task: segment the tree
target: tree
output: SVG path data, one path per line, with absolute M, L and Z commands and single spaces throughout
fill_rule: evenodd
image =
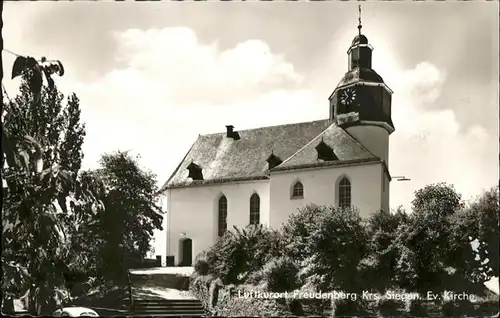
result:
M 75 224 L 74 220 L 92 218 L 86 209 L 74 210 L 84 202 L 96 206 L 94 189 L 78 178 L 82 155 L 81 146 L 85 134 L 84 127 L 80 123 L 80 113 L 78 100 L 74 94 L 67 99 L 67 106 L 62 106 L 63 96 L 57 89 L 51 77 L 54 73 L 63 74 L 62 64 L 58 61 L 48 61 L 43 57 L 40 62 L 33 58 L 18 56 L 13 67 L 13 77 L 23 76 L 19 95 L 13 100 L 3 101 L 2 122 L 2 181 L 3 185 L 2 238 L 2 262 L 4 273 L 2 287 L 6 292 L 2 298 L 18 296 L 28 287 L 30 310 L 33 314 L 49 314 L 55 305 L 60 287 L 64 285 L 63 273 L 66 267 L 65 261 L 69 251 L 65 248 L 67 227 Z M 43 86 L 43 74 L 48 85 Z
M 388 289 L 395 286 L 393 279 L 397 264 L 398 251 L 393 245 L 398 236 L 398 231 L 409 222 L 410 216 L 400 207 L 393 213 L 383 210 L 378 211 L 369 218 L 365 224 L 368 240 L 368 256 L 363 262 L 363 278 L 366 290 L 371 289 L 384 293 Z
M 397 237 L 391 247 L 398 253 L 395 279 L 399 286 L 408 290 L 424 293 L 428 291 L 442 292 L 446 289 L 461 289 L 473 276 L 471 269 L 476 266 L 469 240 L 458 220 L 464 205 L 460 197 L 453 186 L 443 183 L 429 185 L 415 192 L 415 198 L 412 202 L 413 211 L 407 223 L 398 228 Z
M 484 281 L 488 280 L 493 276 L 499 277 L 499 223 L 500 206 L 499 187 L 496 186 L 485 192 L 470 204 L 466 209 L 463 221 L 463 227 L 467 229 L 464 233 L 467 233 L 471 241 L 477 241 L 478 245 L 478 254 L 482 269 L 482 274 Z
M 111 154 L 106 154 L 102 156 L 99 169 L 93 172 L 100 177 L 105 186 L 105 193 L 103 199 L 105 210 L 99 214 L 98 236 L 103 243 L 99 252 L 103 259 L 104 272 L 113 280 L 121 280 L 124 272 L 128 267 L 141 261 L 150 248 L 150 241 L 155 229 L 162 229 L 163 212 L 157 204 L 158 194 L 155 175 L 141 168 L 137 160 L 125 152 L 118 152 Z
M 359 275 L 359 267 L 361 260 L 367 256 L 367 239 L 365 230 L 358 212 L 353 209 L 337 209 L 333 207 L 315 205 L 311 204 L 291 215 L 288 221 L 283 225 L 283 235 L 288 241 L 286 250 L 291 258 L 299 264 L 303 269 L 300 274 L 304 281 L 312 285 L 316 290 L 325 292 L 334 290 L 359 291 L 364 287 Z

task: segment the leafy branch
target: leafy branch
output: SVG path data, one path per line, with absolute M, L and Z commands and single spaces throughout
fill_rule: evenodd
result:
M 39 61 L 32 57 L 17 56 L 14 62 L 12 70 L 12 79 L 24 74 L 31 72 L 29 84 L 37 102 L 40 100 L 41 89 L 43 84 L 43 79 L 44 75 L 50 89 L 55 87 L 54 81 L 51 77 L 54 73 L 60 76 L 64 76 L 64 68 L 62 64 L 59 60 L 48 60 L 44 57 Z

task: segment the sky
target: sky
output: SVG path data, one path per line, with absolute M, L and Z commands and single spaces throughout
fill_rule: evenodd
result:
M 199 134 L 223 132 L 226 125 L 234 125 L 236 130 L 329 118 L 328 98 L 347 70 L 347 50 L 357 31 L 358 8 L 356 2 L 144 2 L 4 2 L 3 25 L 4 48 L 19 54 L 61 60 L 65 68 L 65 75 L 56 79 L 56 84 L 65 95 L 75 92 L 79 98 L 87 133 L 84 145 L 84 168 L 96 168 L 101 154 L 126 149 L 140 156 L 141 165 L 157 174 L 159 187 L 164 184 Z M 393 91 L 392 115 L 396 130 L 390 137 L 389 169 L 393 176 L 406 176 L 411 181 L 391 182 L 390 195 L 391 207 L 403 206 L 409 208 L 415 191 L 431 183 L 444 182 L 453 184 L 464 199 L 468 199 L 497 184 L 499 172 L 498 14 L 499 2 L 387 2 L 362 2 L 362 29 L 373 48 L 373 67 Z M 4 83 L 10 95 L 15 95 L 19 82 L 9 77 L 15 56 L 3 51 Z

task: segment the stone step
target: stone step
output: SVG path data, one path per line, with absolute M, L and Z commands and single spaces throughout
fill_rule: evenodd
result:
M 139 313 L 135 313 L 131 316 L 136 317 L 155 317 L 159 316 L 164 317 L 205 317 L 205 314 L 173 314 L 165 313 L 157 314 Z
M 202 306 L 201 302 L 197 301 L 198 302 L 173 302 L 175 301 L 169 302 L 164 302 L 160 301 L 156 302 L 150 302 L 134 301 L 134 306 L 169 306 L 186 307 L 190 307 L 194 306 L 197 307 Z
M 195 299 L 182 299 L 178 300 L 172 299 L 173 300 L 161 299 L 142 299 L 134 301 L 134 316 L 162 316 L 169 315 L 196 316 L 204 316 L 205 312 L 203 306 L 199 300 Z
M 148 304 L 138 303 L 134 303 L 133 306 L 136 307 L 174 307 L 183 308 L 198 307 L 202 307 L 204 306 L 200 303 L 183 304 L 183 303 L 177 304 L 179 303 L 152 303 Z
M 136 311 L 143 310 L 167 310 L 182 311 L 203 310 L 204 308 L 200 306 L 201 307 L 182 307 L 162 306 L 158 306 L 156 307 L 134 307 L 135 312 Z
M 198 300 L 150 300 L 134 299 L 134 303 L 139 304 L 146 304 L 144 305 L 151 304 L 170 304 L 189 305 L 195 305 L 200 304 L 202 303 Z
M 167 316 L 174 317 L 205 317 L 206 315 L 205 313 L 201 312 L 202 313 L 197 312 L 185 313 L 165 312 L 133 312 L 135 313 L 131 314 L 132 316 L 137 317 L 163 317 Z
M 175 308 L 137 308 L 133 310 L 135 311 L 134 312 L 167 312 L 175 313 L 190 313 L 192 312 L 201 313 L 205 312 L 203 308 L 181 308 L 183 309 Z
M 160 307 L 177 308 L 203 308 L 202 304 L 138 304 L 134 303 L 133 306 L 136 308 L 156 308 Z
M 203 316 L 206 312 L 202 309 L 192 309 L 180 310 L 176 310 L 165 308 L 159 308 L 157 309 L 149 309 L 135 310 L 133 311 L 134 315 L 146 316 L 150 315 L 155 316 L 163 316 L 168 314 L 175 315 L 173 314 L 186 316 L 187 315 Z
M 195 310 L 202 310 L 205 309 L 201 306 L 185 306 L 181 307 L 177 306 L 134 306 L 134 310 L 174 310 L 178 311 Z

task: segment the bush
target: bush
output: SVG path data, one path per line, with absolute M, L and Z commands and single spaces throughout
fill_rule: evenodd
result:
M 322 316 L 331 309 L 332 305 L 332 299 L 325 298 L 321 299 L 317 298 L 300 298 L 296 299 L 300 304 L 301 308 L 305 314 L 305 315 Z M 298 293 L 309 294 L 315 294 L 319 292 L 315 287 L 315 285 L 310 282 L 306 281 L 301 283 L 303 284 L 296 290 Z M 292 293 L 296 293 L 293 290 Z M 298 306 L 299 305 L 293 305 Z
M 423 301 L 419 299 L 411 299 L 409 303 L 408 310 L 407 310 L 411 317 L 426 317 L 427 315 L 427 309 L 425 306 Z
M 279 257 L 271 260 L 263 266 L 263 268 L 250 275 L 248 280 L 250 283 L 257 284 L 265 283 L 268 290 L 274 292 L 281 292 L 294 290 L 299 287 L 297 275 L 299 271 L 297 264 L 287 257 Z
M 196 273 L 199 275 L 207 275 L 209 271 L 209 265 L 207 260 L 206 259 L 206 255 L 205 253 L 201 253 L 195 260 L 194 268 Z
M 445 301 L 441 306 L 441 312 L 444 318 L 445 317 L 456 317 L 457 310 L 456 309 L 455 303 L 452 301 Z
M 206 313 L 208 314 L 212 312 L 213 306 L 210 295 L 210 287 L 215 280 L 211 275 L 202 276 L 195 274 L 190 279 L 189 289 L 194 296 L 199 299 L 205 309 Z
M 395 273 L 398 259 L 397 249 L 394 243 L 398 235 L 402 228 L 401 226 L 407 223 L 409 216 L 400 208 L 394 213 L 382 210 L 375 213 L 368 219 L 365 225 L 368 241 L 369 256 L 362 262 L 362 279 L 364 288 L 373 289 L 379 292 L 384 292 L 384 291 L 395 287 L 393 278 Z
M 290 315 L 285 299 L 272 299 L 246 298 L 241 296 L 246 291 L 262 289 L 256 286 L 246 285 L 241 285 L 237 287 L 233 285 L 224 286 L 220 279 L 215 278 L 211 275 L 201 276 L 194 274 L 191 281 L 190 290 L 194 296 L 202 302 L 207 317 L 213 316 L 226 317 L 241 317 L 262 316 L 266 317 Z
M 380 314 L 384 317 L 392 317 L 399 316 L 401 315 L 400 311 L 404 309 L 404 302 L 400 300 L 382 298 L 378 300 L 377 307 L 377 308 Z
M 370 315 L 366 309 L 367 305 L 366 302 L 361 299 L 352 300 L 350 299 L 339 299 L 334 301 L 334 307 L 332 311 L 332 317 L 342 317 L 349 316 L 347 317 L 356 316 L 363 316 L 365 317 Z
M 303 306 L 300 300 L 296 299 L 291 299 L 288 303 L 288 308 L 292 316 L 305 316 L 305 314 Z
M 266 228 L 261 225 L 255 226 L 253 225 L 243 229 L 234 228 L 234 230 L 226 232 L 223 236 L 218 239 L 215 245 L 206 251 L 206 260 L 208 264 L 208 272 L 214 276 L 221 279 L 225 285 L 244 283 L 249 275 L 262 268 L 264 264 L 274 257 L 280 256 L 283 252 L 283 244 L 281 236 L 277 231 L 271 230 Z
M 354 292 L 364 286 L 359 280 L 360 273 L 358 269 L 359 262 L 367 256 L 367 235 L 358 212 L 353 209 L 337 209 L 331 206 L 319 206 L 311 204 L 291 215 L 288 221 L 283 225 L 283 234 L 287 239 L 286 249 L 293 260 L 299 264 L 302 269 L 300 277 L 305 280 L 309 279 L 314 283 L 317 290 L 325 291 L 330 290 L 349 290 Z M 315 276 L 319 279 L 311 279 Z
M 474 314 L 474 307 L 472 303 L 470 301 L 466 300 L 457 301 L 449 300 L 451 301 L 446 301 L 442 303 L 441 308 L 441 312 L 444 318 L 445 317 L 460 317 L 464 315 L 469 316 L 475 315 Z
M 285 299 L 267 299 L 238 297 L 238 294 L 242 295 L 247 290 L 258 290 L 259 288 L 255 286 L 248 286 L 248 285 L 233 289 L 229 286 L 227 286 L 221 290 L 219 301 L 215 309 L 214 314 L 220 317 L 256 317 L 254 316 L 265 317 L 290 316 L 291 314 L 287 307 L 288 307 Z

